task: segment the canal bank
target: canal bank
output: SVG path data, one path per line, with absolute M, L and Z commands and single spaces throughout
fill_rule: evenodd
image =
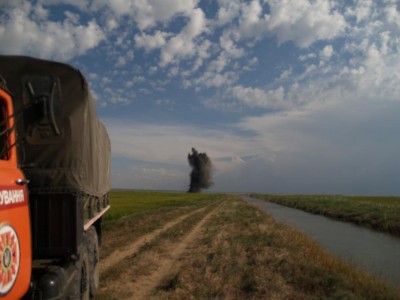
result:
M 245 201 L 272 215 L 277 221 L 286 223 L 301 230 L 330 252 L 343 260 L 352 262 L 357 265 L 375 275 L 381 277 L 400 287 L 400 239 L 394 237 L 389 235 L 377 232 L 348 223 L 333 220 L 323 216 L 315 215 L 299 210 L 268 202 L 264 200 L 243 196 L 242 197 Z

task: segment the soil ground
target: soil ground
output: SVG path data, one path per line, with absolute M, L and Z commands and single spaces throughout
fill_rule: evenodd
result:
M 297 231 L 277 223 L 270 217 L 232 196 L 226 196 L 200 206 L 183 207 L 172 210 L 161 210 L 135 218 L 125 218 L 105 231 L 100 260 L 101 279 L 100 288 L 95 299 L 373 299 L 400 299 L 397 295 L 399 290 L 337 261 Z

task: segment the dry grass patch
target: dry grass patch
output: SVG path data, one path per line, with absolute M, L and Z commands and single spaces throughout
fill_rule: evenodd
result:
M 135 295 L 139 294 L 143 294 L 143 291 L 139 292 L 139 287 L 145 287 L 140 290 L 146 290 L 146 286 L 153 286 L 152 280 L 158 280 L 158 273 L 162 274 L 165 272 L 161 269 L 173 263 L 175 259 L 172 254 L 178 249 L 184 250 L 186 246 L 181 242 L 185 238 L 200 221 L 219 205 L 220 201 L 215 202 L 190 214 L 181 221 L 175 225 L 162 232 L 152 240 L 146 243 L 141 247 L 132 255 L 128 256 L 103 272 L 101 275 L 101 281 L 113 283 L 102 287 L 96 297 L 98 299 L 112 299 L 116 298 L 121 299 L 143 299 Z M 168 290 L 168 285 L 177 286 L 172 280 L 166 279 L 166 290 Z M 189 212 L 181 209 L 180 214 Z M 199 207 L 192 206 L 192 212 Z M 156 213 L 155 216 L 160 215 Z
M 114 220 L 112 224 L 109 224 L 103 234 L 101 249 L 101 260 L 110 255 L 114 250 L 122 248 L 128 244 L 133 242 L 142 236 L 155 230 L 163 227 L 168 222 L 176 219 L 180 216 L 191 213 L 197 209 L 204 207 L 218 201 L 218 198 L 212 197 L 214 198 L 200 200 L 196 203 L 191 203 L 181 207 L 163 207 L 150 211 L 137 212 L 137 213 L 125 216 L 117 220 Z
M 162 282 L 152 296 L 155 299 L 399 299 L 397 290 L 345 264 L 330 256 L 309 239 L 296 230 L 278 223 L 258 210 L 240 201 L 230 201 L 212 217 L 204 227 L 202 234 L 190 247 L 180 259 L 180 268 L 170 273 Z
M 276 222 L 269 216 L 234 197 L 221 195 L 219 199 L 171 209 L 157 209 L 147 213 L 134 215 L 116 222 L 105 232 L 105 246 L 102 253 L 111 253 L 120 247 L 124 247 L 149 232 L 162 228 L 152 238 L 106 270 L 101 275 L 101 287 L 96 299 L 400 299 L 398 290 L 343 263 L 329 255 L 308 238 L 296 230 Z

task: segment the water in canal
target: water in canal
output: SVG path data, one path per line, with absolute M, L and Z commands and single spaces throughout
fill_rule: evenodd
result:
M 243 196 L 243 199 L 247 202 L 254 205 L 272 215 L 277 221 L 286 223 L 301 230 L 312 238 L 323 247 L 340 258 L 346 261 L 350 261 L 375 274 L 384 278 L 400 287 L 400 239 L 389 235 L 377 232 L 348 223 L 338 221 L 322 216 L 312 214 L 299 210 L 275 204 L 259 199 Z

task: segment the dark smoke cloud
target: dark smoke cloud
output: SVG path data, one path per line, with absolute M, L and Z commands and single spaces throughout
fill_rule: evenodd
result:
M 190 176 L 191 181 L 190 182 L 190 187 L 188 192 L 193 192 L 191 193 L 199 192 L 203 189 L 206 189 L 213 185 L 213 182 L 211 181 L 212 173 L 212 164 L 209 158 L 206 153 L 200 153 L 194 148 L 192 148 L 192 154 L 188 153 L 188 161 L 192 169 Z

